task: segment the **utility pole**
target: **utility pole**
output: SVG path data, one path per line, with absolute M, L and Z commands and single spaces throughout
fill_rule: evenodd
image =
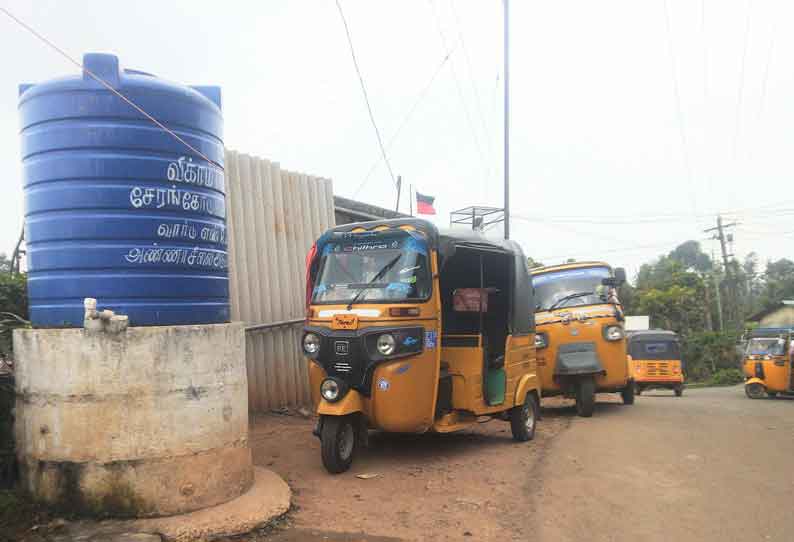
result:
M 509 0 L 503 0 L 504 8 L 504 114 L 504 239 L 510 239 L 510 214 L 509 191 Z
M 720 244 L 722 258 L 730 293 L 730 305 L 729 316 L 738 318 L 738 305 L 736 293 L 736 280 L 733 274 L 733 268 L 729 259 L 735 255 L 728 253 L 726 229 L 734 227 L 739 224 L 735 222 L 724 224 L 721 215 L 717 215 L 717 227 L 704 230 L 704 233 L 716 232 L 711 239 L 719 240 Z M 723 324 L 721 302 L 719 286 L 716 282 L 715 277 L 715 286 L 720 317 L 720 331 L 724 330 Z
M 714 286 L 717 305 L 718 311 L 718 320 L 719 328 L 720 332 L 724 332 L 724 326 L 722 306 L 721 299 L 720 287 L 716 275 L 712 271 L 712 277 Z
M 409 184 L 409 195 L 408 193 L 409 200 L 409 204 L 410 216 L 414 217 L 413 204 L 414 198 L 412 184 Z

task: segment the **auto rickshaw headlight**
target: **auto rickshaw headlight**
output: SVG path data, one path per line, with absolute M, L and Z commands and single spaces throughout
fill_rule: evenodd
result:
M 623 339 L 625 335 L 622 327 L 615 325 L 610 325 L 605 328 L 604 332 L 604 336 L 607 340 L 612 341 L 617 341 Z
M 546 348 L 548 345 L 548 336 L 544 333 L 536 333 L 534 341 L 535 343 L 535 347 L 538 349 Z
M 313 333 L 307 333 L 303 339 L 303 348 L 305 353 L 311 356 L 317 355 L 320 349 L 321 342 L 320 338 L 317 334 Z
M 335 402 L 341 398 L 341 387 L 338 381 L 334 379 L 329 378 L 324 380 L 321 384 L 320 391 L 322 396 L 326 401 L 331 402 Z
M 377 340 L 376 346 L 378 351 L 381 355 L 388 356 L 394 353 L 396 346 L 396 342 L 392 334 L 386 333 L 379 336 Z

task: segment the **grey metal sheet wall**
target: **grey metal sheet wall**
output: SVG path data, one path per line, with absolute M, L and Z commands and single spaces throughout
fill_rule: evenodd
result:
M 305 257 L 313 242 L 327 229 L 334 225 L 333 193 L 331 180 L 283 170 L 277 163 L 226 149 L 227 214 L 231 318 L 251 325 L 296 319 L 304 317 L 305 275 Z M 251 331 L 246 334 L 246 350 L 249 390 L 249 403 L 251 411 L 263 411 L 282 406 L 308 405 L 310 401 L 306 360 L 298 347 L 301 325 L 289 325 L 271 329 Z

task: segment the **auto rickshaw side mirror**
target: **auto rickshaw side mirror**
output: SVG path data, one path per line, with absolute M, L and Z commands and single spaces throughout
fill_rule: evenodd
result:
M 602 279 L 602 284 L 606 286 L 614 287 L 618 287 L 622 285 L 626 282 L 626 274 L 624 268 L 614 268 L 613 276 Z

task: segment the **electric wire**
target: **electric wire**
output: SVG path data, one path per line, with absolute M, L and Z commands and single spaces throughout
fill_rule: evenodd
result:
M 389 151 L 414 113 L 425 99 L 438 76 L 454 52 L 454 50 L 445 54 L 443 58 L 436 68 L 428 82 L 417 96 L 413 103 L 386 144 L 386 150 Z M 369 169 L 363 180 L 358 186 L 354 192 L 354 199 L 359 194 L 371 177 L 377 167 L 384 158 L 378 157 Z
M 768 81 L 776 34 L 776 26 L 773 27 L 770 33 L 770 38 L 764 72 L 762 80 L 761 91 L 759 102 L 758 119 L 760 120 L 763 114 L 767 92 Z
M 708 130 L 706 129 L 708 118 L 707 119 L 709 99 L 709 60 L 708 39 L 706 21 L 706 0 L 701 0 L 701 34 L 703 49 L 703 108 L 704 120 L 702 133 L 703 139 L 703 144 L 706 145 L 708 138 Z M 709 194 L 713 193 L 713 177 L 710 171 L 706 170 L 705 174 L 706 180 L 706 184 Z
M 486 176 L 484 180 L 486 186 L 489 184 L 493 170 L 493 148 L 491 142 L 490 133 L 486 123 L 480 94 L 474 78 L 474 72 L 471 60 L 465 40 L 463 29 L 459 15 L 455 6 L 455 0 L 449 0 L 450 7 L 453 14 L 458 32 L 459 41 L 466 61 L 469 79 L 474 95 L 474 99 L 480 123 L 484 132 L 486 150 L 488 154 Z
M 343 23 L 350 52 L 364 98 L 369 116 L 374 129 L 379 147 L 381 151 L 384 162 L 385 163 L 394 186 L 397 187 L 397 182 L 390 163 L 388 159 L 381 135 L 376 122 L 374 116 L 364 80 L 358 63 L 348 24 L 339 0 L 336 0 L 336 5 Z
M 475 146 L 478 152 L 483 173 L 487 174 L 488 170 L 482 148 L 474 126 L 458 75 L 454 67 L 454 63 L 450 63 L 450 68 L 459 96 L 469 129 L 472 135 Z M 434 16 L 438 32 L 445 52 L 449 52 L 451 50 L 449 46 L 441 24 L 441 20 L 437 11 L 433 0 L 428 0 Z
M 197 149 L 142 108 L 127 97 L 117 90 L 109 83 L 84 66 L 70 55 L 63 49 L 47 38 L 3 7 L 0 7 L 0 10 L 8 17 L 48 46 L 87 74 L 158 127 L 167 133 L 187 148 L 198 156 L 221 170 L 224 169 L 223 165 L 213 160 Z
M 695 186 L 688 148 L 683 116 L 683 111 L 674 49 L 672 33 L 671 20 L 668 0 L 663 0 L 665 23 L 669 56 L 670 57 L 676 113 L 683 160 L 689 188 L 688 194 L 696 227 L 697 225 L 697 199 L 693 192 Z
M 734 161 L 738 158 L 738 144 L 741 121 L 741 111 L 743 99 L 745 81 L 746 61 L 750 29 L 751 0 L 747 0 L 746 19 L 740 67 L 740 73 L 735 116 L 735 120 L 732 149 L 732 154 Z

